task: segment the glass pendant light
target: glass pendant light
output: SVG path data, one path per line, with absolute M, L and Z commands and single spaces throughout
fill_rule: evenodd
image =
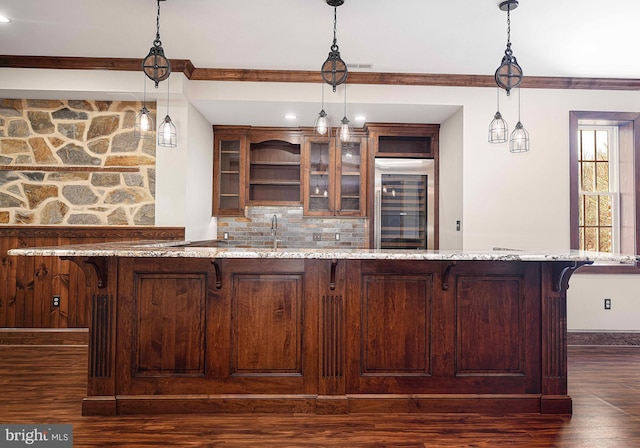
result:
M 154 137 L 153 133 L 154 129 L 154 123 L 150 113 L 146 106 L 146 75 L 144 80 L 143 97 L 143 105 L 136 118 L 134 126 L 134 136 L 140 139 L 149 139 Z
M 489 129 L 488 141 L 491 143 L 505 143 L 508 138 L 508 126 L 507 122 L 503 119 L 499 109 L 499 98 L 500 90 L 501 89 L 497 88 L 497 111 L 495 114 L 493 119 L 490 124 Z
M 518 89 L 518 121 L 511 135 L 510 140 L 510 152 L 514 153 L 518 153 L 525 152 L 529 151 L 529 134 L 521 122 L 520 117 L 520 89 Z
M 321 110 L 318 117 L 315 122 L 314 126 L 316 133 L 323 136 L 327 133 L 328 129 L 328 118 L 326 113 L 324 109 L 324 82 L 322 85 L 322 103 Z
M 353 134 L 353 129 L 350 125 L 350 122 L 347 117 L 347 88 L 345 84 L 344 93 L 344 116 L 339 127 L 337 132 L 339 140 L 342 146 L 346 148 L 349 144 Z
M 176 128 L 171 119 L 169 115 L 169 78 L 167 78 L 167 113 L 162 123 L 158 129 L 158 145 L 162 147 L 177 147 L 177 137 Z

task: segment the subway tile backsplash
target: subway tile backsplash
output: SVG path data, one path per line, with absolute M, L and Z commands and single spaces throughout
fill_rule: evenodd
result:
M 227 245 L 235 247 L 273 247 L 272 222 L 275 229 L 278 247 L 295 248 L 311 248 L 315 247 L 328 248 L 367 248 L 368 220 L 364 218 L 335 218 L 303 217 L 303 207 L 264 206 L 246 207 L 245 217 L 219 217 L 217 221 L 217 240 L 223 240 L 224 232 L 228 233 Z M 320 234 L 320 240 L 314 240 L 314 234 Z M 336 234 L 339 234 L 339 240 L 336 240 Z

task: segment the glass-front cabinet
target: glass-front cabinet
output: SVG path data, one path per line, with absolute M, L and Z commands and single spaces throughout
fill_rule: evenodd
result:
M 365 184 L 366 178 L 365 169 L 366 139 L 362 137 L 355 138 L 347 144 L 342 144 L 334 139 L 319 137 L 307 137 L 305 141 L 305 166 L 303 183 L 304 201 L 304 214 L 308 216 L 365 216 Z
M 214 179 L 213 212 L 214 216 L 235 216 L 244 214 L 245 198 L 245 171 L 243 161 L 246 150 L 246 137 L 242 135 L 227 134 L 215 132 L 214 142 Z

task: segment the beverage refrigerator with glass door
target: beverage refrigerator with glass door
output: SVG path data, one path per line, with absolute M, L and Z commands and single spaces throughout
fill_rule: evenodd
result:
M 387 158 L 375 158 L 375 218 L 374 222 L 375 238 L 375 248 L 388 249 L 433 250 L 435 238 L 434 231 L 434 159 Z

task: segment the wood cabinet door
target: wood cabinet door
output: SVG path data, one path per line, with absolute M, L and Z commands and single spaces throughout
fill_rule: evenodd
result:
M 341 144 L 336 138 L 318 137 L 306 137 L 304 146 L 303 195 L 304 215 L 309 216 L 349 216 L 358 217 L 366 215 L 366 203 L 367 169 L 366 165 L 367 153 L 366 138 L 355 137 L 347 144 Z
M 211 260 L 195 259 L 163 264 L 161 259 L 122 259 L 119 269 L 118 334 L 116 390 L 119 395 L 217 394 L 299 394 L 306 391 L 305 387 L 317 388 L 316 368 L 309 368 L 310 375 L 305 376 L 305 365 L 314 365 L 304 358 L 315 355 L 312 346 L 303 342 L 307 334 L 304 321 L 307 304 L 304 300 L 305 277 L 304 265 L 294 260 L 216 260 L 219 277 Z
M 540 393 L 540 314 L 539 265 L 535 263 L 507 262 L 490 262 L 490 272 L 482 262 L 458 262 L 447 270 L 444 264 L 429 262 L 406 262 L 362 261 L 359 268 L 348 268 L 347 317 L 347 354 L 346 393 L 377 394 L 387 393 L 406 394 L 446 393 L 451 394 L 523 394 Z
M 245 199 L 245 184 L 246 168 L 244 162 L 246 158 L 246 136 L 238 133 L 226 133 L 214 130 L 214 153 L 213 176 L 213 216 L 236 216 L 244 214 Z
M 325 137 L 307 137 L 304 144 L 303 151 L 304 166 L 302 183 L 304 215 L 309 216 L 333 216 L 335 208 L 334 201 L 335 179 L 335 171 L 331 168 L 334 164 L 334 151 L 330 139 Z
M 367 138 L 353 138 L 347 143 L 341 143 L 336 140 L 338 145 L 335 151 L 335 197 L 334 201 L 335 205 L 335 215 L 340 216 L 365 216 L 366 212 L 367 158 Z

